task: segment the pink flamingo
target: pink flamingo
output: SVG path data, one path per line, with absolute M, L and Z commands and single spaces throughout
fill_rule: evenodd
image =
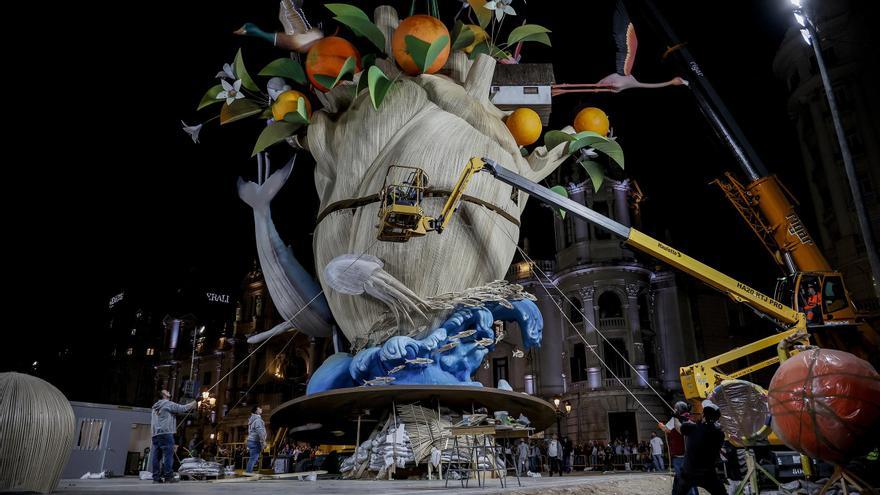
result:
M 637 80 L 631 73 L 634 64 L 638 43 L 634 26 L 631 21 L 622 0 L 618 0 L 613 19 L 613 33 L 617 49 L 616 54 L 616 72 L 605 77 L 593 84 L 563 84 L 553 85 L 551 89 L 552 96 L 568 93 L 601 92 L 608 92 L 617 93 L 624 90 L 634 88 L 657 88 L 690 84 L 684 79 L 678 76 L 666 82 L 654 83 L 644 83 Z

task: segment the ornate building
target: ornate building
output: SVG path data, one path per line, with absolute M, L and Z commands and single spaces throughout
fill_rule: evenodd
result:
M 572 412 L 565 418 L 562 429 L 577 442 L 625 437 L 631 440 L 647 440 L 657 424 L 638 403 L 636 399 L 660 419 L 668 414 L 663 402 L 648 388 L 649 384 L 668 398 L 680 391 L 679 367 L 694 361 L 696 354 L 689 299 L 679 287 L 674 273 L 638 258 L 607 231 L 572 217 L 554 214 L 555 259 L 513 264 L 508 279 L 524 286 L 537 297 L 544 320 L 543 346 L 519 359 L 513 354 L 519 338 L 514 327 L 506 330 L 508 338 L 490 354 L 478 377 L 485 384 L 495 386 L 499 378 L 506 378 L 515 389 L 550 399 L 556 396 L 573 404 Z M 627 225 L 638 216 L 638 203 L 629 181 L 606 180 L 598 192 L 594 192 L 590 182 L 570 183 L 567 188 L 570 198 Z
M 240 298 L 235 304 L 234 312 L 224 321 L 214 321 L 210 325 L 192 315 L 179 318 L 166 318 L 166 337 L 162 363 L 157 366 L 156 387 L 165 387 L 174 394 L 174 400 L 181 401 L 207 391 L 214 400 L 213 408 L 205 408 L 187 419 L 184 437 L 188 440 L 194 437 L 209 444 L 212 433 L 216 441 L 225 443 L 244 442 L 247 434 L 247 421 L 252 407 L 258 405 L 264 410 L 264 419 L 281 404 L 303 394 L 309 376 L 325 356 L 328 339 L 316 339 L 300 334 L 287 333 L 262 344 L 247 344 L 247 336 L 270 329 L 281 321 L 269 294 L 261 270 L 255 266 L 243 279 Z

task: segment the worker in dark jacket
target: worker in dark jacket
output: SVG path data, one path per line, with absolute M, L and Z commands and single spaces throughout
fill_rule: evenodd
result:
M 720 411 L 717 405 L 706 399 L 703 404 L 702 420 L 698 424 L 687 419 L 675 427 L 685 438 L 685 457 L 680 479 L 675 488 L 673 495 L 686 495 L 693 487 L 701 487 L 705 489 L 712 495 L 726 495 L 727 493 L 715 470 L 715 465 L 719 458 L 724 439 L 724 434 L 716 423 L 720 418 Z
M 170 400 L 171 395 L 166 389 L 160 392 L 161 398 L 152 406 L 151 425 L 152 442 L 150 459 L 154 483 L 171 482 L 175 481 L 172 468 L 174 452 L 174 435 L 177 429 L 176 414 L 183 414 L 195 408 L 197 403 L 193 401 L 185 405 L 178 404 Z

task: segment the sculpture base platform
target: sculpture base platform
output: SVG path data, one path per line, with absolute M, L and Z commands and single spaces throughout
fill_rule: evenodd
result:
M 447 407 L 453 410 L 467 413 L 481 407 L 486 407 L 491 414 L 496 411 L 507 411 L 510 416 L 515 418 L 522 414 L 529 418 L 535 431 L 541 431 L 552 425 L 556 418 L 554 406 L 544 400 L 522 393 L 483 387 L 422 385 L 416 386 L 391 385 L 387 386 L 355 387 L 322 392 L 297 398 L 280 405 L 271 415 L 270 421 L 273 427 L 285 426 L 292 429 L 313 423 L 316 428 L 296 431 L 294 435 L 298 438 L 335 444 L 355 444 L 358 436 L 358 423 L 361 423 L 361 440 L 365 439 L 383 414 L 395 405 L 417 403 L 428 408 Z

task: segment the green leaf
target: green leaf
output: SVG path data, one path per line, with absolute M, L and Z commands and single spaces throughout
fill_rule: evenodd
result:
M 550 30 L 542 26 L 534 24 L 526 24 L 515 28 L 510 33 L 507 40 L 507 45 L 512 45 L 520 41 L 539 41 L 549 46 L 550 46 L 549 36 L 546 33 L 552 32 Z M 535 38 L 535 35 L 544 35 L 541 37 Z
M 560 131 L 556 130 L 552 130 L 545 133 L 544 138 L 544 145 L 548 152 L 561 144 L 569 142 L 575 139 L 573 135 Z
M 605 178 L 605 173 L 601 164 L 591 160 L 585 159 L 578 161 L 583 167 L 589 175 L 595 191 L 598 192 Z
M 378 66 L 373 66 L 368 70 L 367 77 L 370 96 L 374 109 L 378 110 L 388 91 L 393 83 L 383 72 Z
M 577 133 L 573 136 L 573 140 L 568 147 L 568 152 L 572 153 L 586 146 L 593 146 L 595 143 L 608 141 L 608 138 L 592 131 L 584 131 Z
M 324 6 L 337 16 L 347 16 L 356 17 L 370 21 L 368 15 L 364 11 L 357 7 L 349 4 L 333 3 L 335 4 L 327 4 Z
M 222 85 L 217 85 L 212 87 L 205 93 L 200 102 L 196 110 L 200 110 L 215 103 L 220 103 L 225 101 L 222 99 L 217 99 L 216 96 L 223 90 Z
M 252 152 L 252 156 L 272 145 L 294 134 L 301 126 L 296 124 L 285 121 L 281 121 L 269 125 L 264 129 L 259 136 Z
M 271 107 L 268 107 L 260 113 L 259 117 L 262 119 L 268 119 L 273 118 L 273 114 L 272 109 Z
M 537 34 L 530 35 L 518 41 L 521 42 L 538 42 L 544 44 L 548 46 L 552 46 L 549 36 L 545 33 L 535 33 Z
M 450 37 L 454 40 L 451 49 L 454 50 L 460 50 L 466 48 L 475 40 L 476 36 L 474 32 L 468 27 L 466 27 L 459 19 L 456 24 Z
M 262 112 L 263 108 L 261 106 L 249 99 L 240 99 L 232 103 L 232 105 L 228 105 L 224 103 L 220 113 L 220 121 L 221 125 L 237 121 Z
M 358 16 L 344 15 L 334 17 L 334 19 L 350 28 L 358 36 L 366 38 L 382 52 L 384 53 L 385 49 L 385 37 L 382 31 L 372 22 L 367 18 L 362 18 Z
M 377 57 L 375 53 L 370 53 L 361 57 L 361 62 L 362 70 L 365 70 L 374 65 Z
M 307 112 L 304 98 L 299 97 L 297 103 L 297 107 L 296 111 L 291 111 L 284 115 L 283 120 L 289 123 L 300 125 L 306 125 L 310 124 Z
M 624 157 L 623 150 L 617 142 L 612 140 L 594 143 L 593 148 L 605 154 L 622 169 L 624 169 Z
M 361 72 L 355 91 L 355 97 L 361 93 L 365 89 L 367 89 L 368 85 L 368 79 L 367 74 L 369 69 L 364 70 L 366 71 Z
M 467 0 L 478 20 L 478 24 L 484 29 L 488 26 L 493 16 L 493 12 L 483 6 L 487 3 L 483 0 Z
M 433 64 L 436 59 L 449 42 L 449 36 L 444 35 L 436 39 L 430 44 L 412 35 L 407 35 L 405 38 L 406 50 L 412 57 L 417 66 L 422 73 Z
M 335 77 L 321 74 L 315 74 L 314 77 L 320 84 L 329 90 L 336 86 L 343 77 L 348 74 L 353 74 L 356 68 L 356 61 L 354 57 L 348 57 L 343 64 L 339 72 Z
M 271 62 L 260 71 L 257 75 L 272 77 L 281 77 L 289 79 L 300 84 L 305 84 L 306 80 L 306 76 L 299 62 L 289 58 L 280 58 Z
M 237 78 L 241 80 L 244 87 L 252 91 L 259 92 L 259 88 L 253 80 L 247 71 L 244 64 L 241 49 L 239 49 L 236 54 L 233 65 L 233 69 Z
M 553 192 L 557 194 L 566 198 L 569 197 L 567 189 L 564 186 L 558 185 L 550 188 Z M 565 219 L 566 211 L 562 209 L 557 209 L 562 219 Z
M 480 54 L 488 54 L 490 51 L 490 47 L 487 41 L 483 41 L 475 46 L 469 56 L 469 59 L 474 60 Z

